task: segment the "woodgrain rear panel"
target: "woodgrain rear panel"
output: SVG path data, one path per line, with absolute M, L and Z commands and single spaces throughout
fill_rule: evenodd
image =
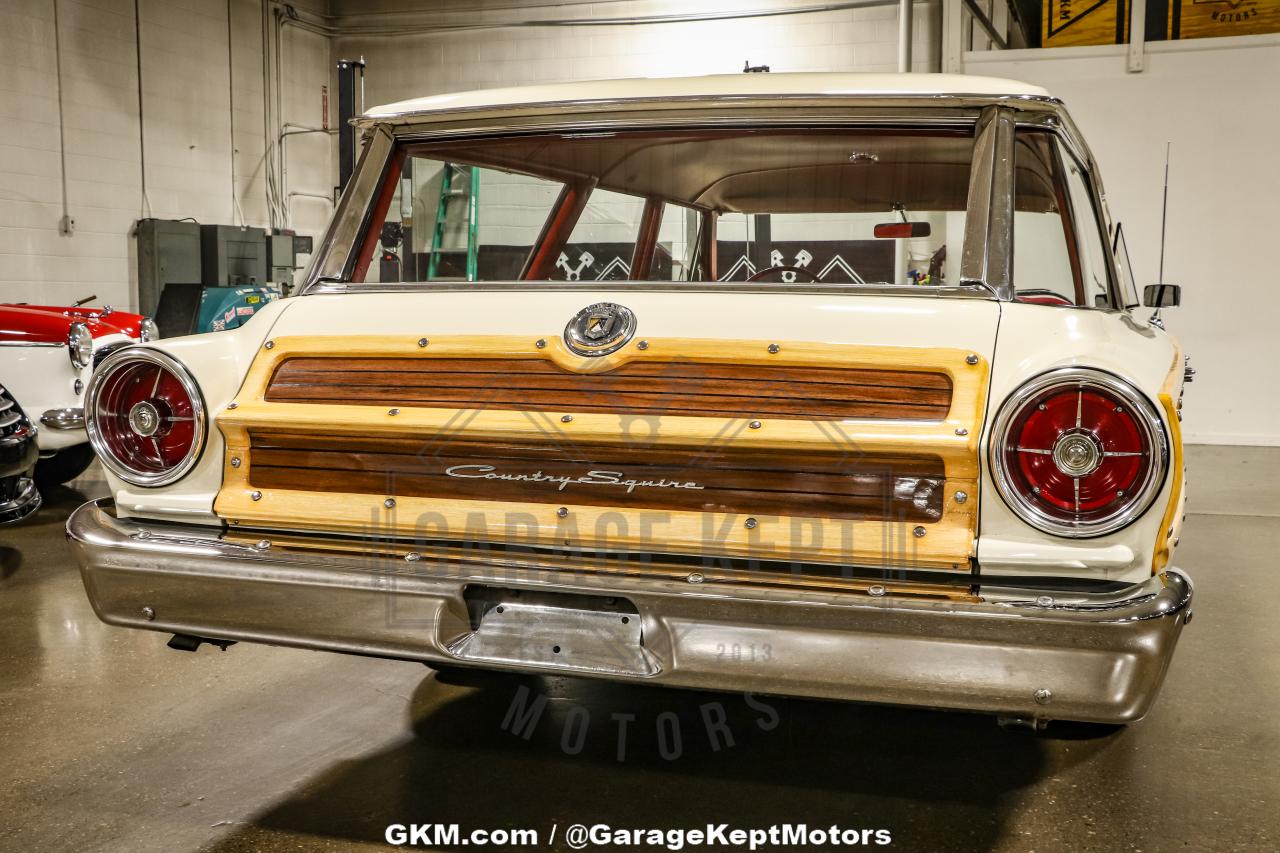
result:
M 569 555 L 593 552 L 662 554 L 713 561 L 722 557 L 844 567 L 916 568 L 969 574 L 976 523 L 978 452 L 989 372 L 986 359 L 965 349 L 650 337 L 602 358 L 582 358 L 549 331 L 545 336 L 385 336 L 276 337 L 259 352 L 236 399 L 216 417 L 225 442 L 224 482 L 214 507 L 232 529 L 372 535 L 394 539 L 547 547 Z
M 938 520 L 942 513 L 943 462 L 937 457 L 866 456 L 861 454 L 760 452 L 745 448 L 642 448 L 551 440 L 487 441 L 451 436 L 440 439 L 336 436 L 253 429 L 249 431 L 251 464 L 250 482 L 255 488 L 367 493 L 403 496 L 548 504 L 580 504 L 757 515 L 786 515 L 850 519 Z
M 614 413 L 745 418 L 942 420 L 951 403 L 952 385 L 946 373 L 902 370 L 703 363 L 693 361 L 631 362 L 607 371 L 574 372 L 551 361 L 513 358 L 389 358 L 301 357 L 283 361 L 273 375 L 264 397 L 270 402 Z

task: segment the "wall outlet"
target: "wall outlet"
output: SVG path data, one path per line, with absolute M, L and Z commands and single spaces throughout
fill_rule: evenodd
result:
M 64 236 L 69 236 L 73 235 L 75 227 L 75 219 L 69 215 L 65 215 L 60 219 L 59 226 L 59 233 Z

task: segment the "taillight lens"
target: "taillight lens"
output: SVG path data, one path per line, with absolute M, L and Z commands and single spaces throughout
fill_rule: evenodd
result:
M 197 386 L 183 366 L 168 355 L 150 348 L 130 347 L 110 355 L 92 376 L 86 394 L 86 425 L 91 444 L 106 467 L 125 481 L 142 486 L 162 486 L 180 479 L 196 463 L 203 446 L 206 431 L 204 406 Z
M 989 458 L 998 490 L 1015 514 L 1043 531 L 1070 537 L 1099 536 L 1123 528 L 1146 512 L 1164 482 L 1168 455 L 1165 429 L 1154 406 L 1130 384 L 1108 373 L 1092 369 L 1068 368 L 1046 373 L 1024 385 L 1001 408 L 993 425 Z

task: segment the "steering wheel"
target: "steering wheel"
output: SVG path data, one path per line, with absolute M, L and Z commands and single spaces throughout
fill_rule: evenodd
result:
M 758 281 L 771 274 L 778 273 L 791 273 L 792 277 L 788 279 L 784 276 L 782 280 L 786 283 L 791 283 L 795 281 L 795 274 L 802 274 L 808 277 L 809 282 L 817 282 L 820 280 L 817 274 L 803 267 L 786 265 L 781 266 L 772 266 L 758 271 L 750 276 L 746 281 L 751 282 Z

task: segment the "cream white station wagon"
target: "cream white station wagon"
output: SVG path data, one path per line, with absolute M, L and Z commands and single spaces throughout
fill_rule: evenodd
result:
M 1192 600 L 1189 577 L 1170 566 L 1185 499 L 1179 419 L 1185 358 L 1158 318 L 1145 316 L 1089 150 L 1059 100 L 1013 81 L 934 75 L 748 74 L 735 76 L 572 84 L 430 97 L 379 108 L 359 119 L 365 149 L 297 297 L 271 304 L 237 331 L 130 346 L 102 362 L 89 383 L 86 420 L 114 496 L 79 508 L 67 525 L 94 608 L 106 623 L 173 633 L 178 646 L 247 641 L 491 669 L 980 711 L 1036 726 L 1054 718 L 1118 724 L 1142 718 L 1158 693 Z M 1157 309 L 1178 303 L 1175 286 L 1150 286 L 1143 299 Z

